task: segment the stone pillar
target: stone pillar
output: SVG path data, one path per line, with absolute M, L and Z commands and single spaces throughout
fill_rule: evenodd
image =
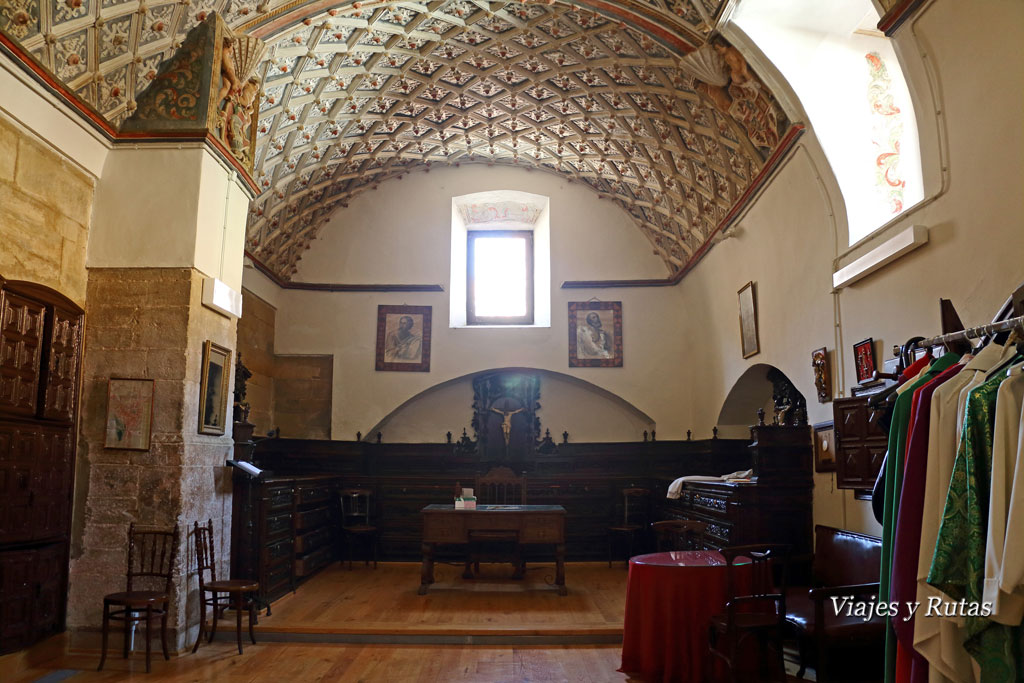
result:
M 124 589 L 128 524 L 167 527 L 179 524 L 181 539 L 169 627 L 176 650 L 190 646 L 198 628 L 193 522 L 213 519 L 220 578 L 228 577 L 231 518 L 231 475 L 225 463 L 232 453 L 230 394 L 223 435 L 199 434 L 199 403 L 204 343 L 208 340 L 232 351 L 229 373 L 234 371 L 237 317 L 204 304 L 204 294 L 217 278 L 218 292 L 240 293 L 245 219 L 249 199 L 247 185 L 204 144 L 112 149 L 98 185 L 89 248 L 82 414 L 78 455 L 68 618 L 73 646 L 95 647 L 102 611 L 101 595 Z M 155 380 L 151 446 L 147 452 L 105 448 L 107 385 L 111 377 L 142 378 Z M 144 648 L 143 638 L 136 638 L 136 648 Z

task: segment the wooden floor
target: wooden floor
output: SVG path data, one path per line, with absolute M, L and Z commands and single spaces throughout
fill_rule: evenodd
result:
M 76 683 L 109 682 L 133 680 L 164 683 L 217 681 L 221 683 L 266 682 L 305 683 L 319 681 L 341 682 L 352 681 L 410 683 L 445 683 L 449 681 L 490 683 L 575 681 L 600 683 L 635 680 L 617 672 L 621 653 L 619 646 L 538 647 L 437 645 L 431 646 L 265 643 L 248 646 L 240 656 L 232 643 L 217 642 L 200 648 L 198 654 L 173 657 L 169 662 L 155 655 L 151 674 L 145 674 L 144 658 L 136 653 L 132 659 L 109 658 L 103 672 L 95 672 L 98 659 L 95 653 L 71 654 L 8 678 L 0 674 L 5 683 L 26 683 L 44 678 L 48 681 L 70 680 Z
M 272 605 L 272 616 L 260 615 L 256 646 L 245 640 L 245 654 L 236 653 L 232 614 L 219 624 L 216 643 L 202 645 L 196 655 L 185 653 L 165 661 L 154 652 L 152 674 L 145 674 L 144 655 L 136 653 L 126 661 L 112 648 L 104 672 L 96 672 L 97 652 L 71 652 L 12 675 L 0 669 L 0 680 L 15 682 L 71 680 L 77 682 L 139 680 L 167 682 L 206 681 L 283 681 L 290 683 L 313 681 L 478 682 L 629 681 L 629 677 L 619 672 L 627 571 L 621 561 L 610 570 L 605 563 L 575 563 L 567 565 L 568 596 L 559 596 L 553 584 L 554 565 L 530 565 L 523 580 L 511 580 L 511 566 L 483 565 L 480 579 L 462 580 L 462 566 L 437 565 L 436 582 L 425 597 L 418 595 L 419 563 L 381 563 L 376 570 L 355 563 L 352 571 L 335 564 Z
M 553 583 L 554 565 L 529 565 L 524 580 L 510 580 L 511 565 L 481 565 L 480 579 L 462 580 L 462 566 L 438 565 L 435 570 L 436 582 L 424 596 L 418 595 L 419 563 L 381 563 L 376 570 L 355 563 L 351 572 L 337 563 L 298 588 L 297 592 L 274 602 L 271 617 L 260 616 L 257 634 L 348 634 L 410 636 L 491 636 L 606 637 L 622 638 L 627 571 L 621 562 L 609 569 L 606 563 L 570 563 L 567 568 L 568 596 L 559 596 Z M 564 644 L 552 639 L 550 644 Z

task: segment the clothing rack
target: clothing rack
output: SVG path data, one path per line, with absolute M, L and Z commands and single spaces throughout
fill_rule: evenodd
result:
M 909 345 L 909 349 L 922 349 L 953 342 L 974 339 L 1016 329 L 1024 331 L 1024 315 L 1004 320 L 937 336 L 929 339 L 921 340 Z M 900 346 L 894 346 L 894 355 L 900 355 Z

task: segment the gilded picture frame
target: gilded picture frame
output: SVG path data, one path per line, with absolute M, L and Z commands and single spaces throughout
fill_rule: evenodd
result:
M 231 364 L 232 351 L 209 340 L 204 343 L 200 388 L 199 407 L 199 434 L 222 435 L 226 432 L 227 407 L 230 387 Z

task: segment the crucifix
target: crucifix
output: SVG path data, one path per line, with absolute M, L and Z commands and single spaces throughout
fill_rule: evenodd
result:
M 506 447 L 508 447 L 510 443 L 511 425 L 511 416 L 524 410 L 524 408 L 520 408 L 514 411 L 503 411 L 492 407 L 491 410 L 496 413 L 503 416 L 503 419 L 501 427 Z

